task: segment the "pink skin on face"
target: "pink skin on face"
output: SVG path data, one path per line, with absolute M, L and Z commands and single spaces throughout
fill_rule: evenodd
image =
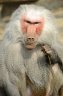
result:
M 21 26 L 23 34 L 26 34 L 26 37 L 29 38 L 35 38 L 33 39 L 38 38 L 42 31 L 44 26 L 44 19 L 42 18 L 39 19 L 41 20 L 35 19 L 37 20 L 32 20 L 32 21 L 28 19 L 25 19 L 27 18 L 23 16 L 23 18 L 21 20 Z

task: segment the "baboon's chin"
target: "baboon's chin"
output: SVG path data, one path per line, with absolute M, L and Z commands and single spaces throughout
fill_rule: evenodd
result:
M 26 48 L 30 50 L 34 49 L 36 46 L 35 44 L 26 44 L 25 47 Z

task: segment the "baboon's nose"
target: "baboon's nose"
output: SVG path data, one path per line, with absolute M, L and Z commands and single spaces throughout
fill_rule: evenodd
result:
M 29 37 L 28 39 L 27 37 L 27 42 L 32 43 L 34 42 L 34 37 Z

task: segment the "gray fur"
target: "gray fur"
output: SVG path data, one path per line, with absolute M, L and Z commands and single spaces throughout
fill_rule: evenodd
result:
M 32 50 L 28 50 L 24 48 L 26 37 L 27 36 L 23 35 L 20 25 L 21 17 L 26 14 L 27 18 L 38 18 L 40 17 L 45 19 L 45 24 L 43 30 L 43 31 L 39 37 L 36 41 L 36 45 L 39 44 L 46 43 L 50 45 L 57 51 L 61 58 L 62 59 L 63 59 L 62 55 L 63 50 L 61 46 L 59 48 L 58 42 L 57 44 L 56 36 L 58 32 L 57 31 L 52 19 L 53 19 L 52 13 L 48 10 L 43 7 L 41 7 L 34 5 L 21 5 L 12 15 L 9 23 L 6 28 L 5 33 L 4 39 L 0 45 L 0 83 L 1 87 L 3 84 L 6 88 L 6 89 L 10 95 L 11 96 L 20 96 L 20 91 L 22 94 L 22 96 L 25 96 L 26 94 L 26 83 L 25 72 L 34 85 L 35 87 L 36 85 L 37 89 L 39 88 L 43 89 L 45 87 L 47 91 L 47 93 L 48 95 L 48 90 L 51 95 L 54 91 L 54 96 L 56 96 L 58 91 L 60 87 L 63 83 L 63 74 L 59 68 L 58 69 L 54 75 L 54 67 L 53 70 L 49 67 L 46 66 L 46 64 L 43 52 L 42 53 L 39 47 Z M 54 81 L 53 86 L 52 88 L 52 82 Z M 50 90 L 47 88 L 50 87 Z M 53 79 L 54 76 L 55 81 Z M 40 61 L 41 58 L 41 63 Z M 56 82 L 56 87 L 55 85 Z M 56 76 L 58 75 L 58 77 Z M 55 90 L 54 88 L 55 86 Z M 57 73 L 58 71 L 58 74 Z

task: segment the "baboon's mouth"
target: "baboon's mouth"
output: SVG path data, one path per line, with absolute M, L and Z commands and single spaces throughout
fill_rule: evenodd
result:
M 30 50 L 34 49 L 35 48 L 35 44 L 31 43 L 29 43 L 25 45 L 26 48 Z

